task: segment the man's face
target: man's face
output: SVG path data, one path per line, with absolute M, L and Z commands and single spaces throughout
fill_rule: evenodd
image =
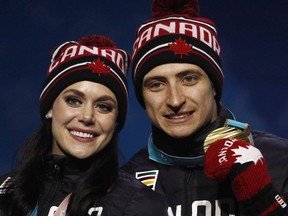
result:
M 170 63 L 157 66 L 144 76 L 143 83 L 143 96 L 147 114 L 153 125 L 161 129 L 169 135 L 175 138 L 183 138 L 193 134 L 199 129 L 205 125 L 217 119 L 217 106 L 214 97 L 216 94 L 209 78 L 205 72 L 201 68 L 196 65 L 183 63 Z

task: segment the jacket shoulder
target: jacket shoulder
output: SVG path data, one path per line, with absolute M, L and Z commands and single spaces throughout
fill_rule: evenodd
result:
M 102 201 L 105 206 L 109 208 L 109 216 L 114 214 L 116 212 L 120 211 L 117 215 L 121 215 L 130 216 L 135 215 L 144 216 L 167 215 L 167 210 L 168 206 L 165 201 L 164 197 L 151 189 L 143 184 L 128 173 L 120 170 L 119 173 L 118 178 L 116 182 Z
M 288 195 L 288 162 L 287 158 L 288 152 L 288 140 L 286 139 L 270 133 L 259 131 L 252 132 L 255 146 L 260 150 L 264 157 L 268 168 L 268 170 L 274 186 L 277 190 L 283 194 Z
M 260 131 L 252 131 L 253 138 L 255 146 L 261 150 L 265 151 L 269 151 L 272 150 L 272 152 L 276 152 L 274 151 L 279 150 L 283 151 L 282 154 L 287 153 L 288 153 L 288 139 L 281 137 L 271 133 Z
M 157 163 L 149 159 L 148 151 L 147 148 L 144 148 L 139 151 L 123 165 L 120 169 L 123 170 L 128 173 L 132 174 L 132 175 L 140 169 L 141 170 L 149 170 L 158 169 L 157 166 L 158 166 Z

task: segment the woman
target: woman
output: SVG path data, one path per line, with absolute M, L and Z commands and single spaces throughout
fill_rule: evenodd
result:
M 124 173 L 118 173 L 117 147 L 116 142 L 118 133 L 124 125 L 126 114 L 128 97 L 126 75 L 129 65 L 129 56 L 125 51 L 117 49 L 113 41 L 103 36 L 93 36 L 82 37 L 79 42 L 70 41 L 60 45 L 51 53 L 51 63 L 40 96 L 40 114 L 43 126 L 26 141 L 21 156 L 18 170 L 5 178 L 0 188 L 0 208 L 3 215 L 24 216 L 49 215 L 102 215 L 165 215 L 162 201 L 148 188 Z

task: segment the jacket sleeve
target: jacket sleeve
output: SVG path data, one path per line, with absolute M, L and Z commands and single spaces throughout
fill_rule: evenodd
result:
M 266 213 L 266 215 L 272 216 L 284 215 L 288 215 L 288 165 L 288 140 L 270 133 L 259 131 L 253 131 L 253 137 L 255 146 L 260 150 L 264 157 L 267 163 L 268 170 L 272 181 L 272 184 L 269 189 L 267 189 L 265 193 L 261 194 L 258 198 L 254 200 L 253 205 L 250 203 L 246 203 L 246 206 L 249 212 L 254 212 L 258 209 L 262 209 L 266 206 L 270 206 L 270 213 Z

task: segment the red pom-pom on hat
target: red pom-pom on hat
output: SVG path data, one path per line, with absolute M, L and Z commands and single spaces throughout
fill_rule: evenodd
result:
M 116 48 L 116 46 L 114 42 L 110 39 L 104 36 L 100 35 L 89 35 L 91 36 L 86 36 L 82 37 L 79 41 L 79 44 L 87 46 L 103 47 Z
M 200 8 L 199 10 L 198 0 L 153 0 L 152 9 L 152 14 L 154 18 L 158 18 L 164 16 L 171 15 L 175 14 L 180 15 L 192 17 L 197 17 L 199 16 Z

